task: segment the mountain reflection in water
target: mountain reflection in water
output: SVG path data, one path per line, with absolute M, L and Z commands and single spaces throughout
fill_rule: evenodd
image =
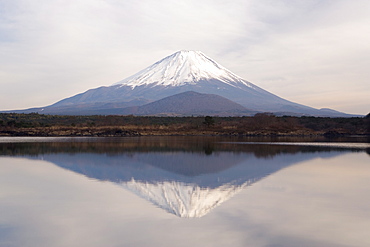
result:
M 0 154 L 4 156 L 19 156 L 31 159 L 42 159 L 53 163 L 58 166 L 97 180 L 114 182 L 172 214 L 182 217 L 202 217 L 219 205 L 229 199 L 244 188 L 288 166 L 307 160 L 319 157 L 323 158 L 336 156 L 347 150 L 358 151 L 357 149 L 348 149 L 328 147 L 277 145 L 261 145 L 251 144 L 239 145 L 206 139 L 166 138 L 150 139 L 141 138 L 137 139 L 126 139 L 99 141 L 65 142 L 6 143 L 0 143 Z

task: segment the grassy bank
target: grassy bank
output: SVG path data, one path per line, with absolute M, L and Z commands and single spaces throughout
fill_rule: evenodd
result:
M 11 114 L 0 114 L 0 136 L 118 136 L 163 135 L 240 135 L 250 136 L 279 135 L 301 136 L 308 135 L 327 135 L 331 136 L 350 135 L 369 135 L 370 131 L 370 116 L 351 118 L 295 117 L 286 116 L 282 117 L 277 117 L 270 114 L 258 114 L 252 117 L 161 117 L 139 116 L 68 116 L 33 114 Z

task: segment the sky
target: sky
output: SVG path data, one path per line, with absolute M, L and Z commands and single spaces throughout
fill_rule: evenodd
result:
M 199 50 L 231 71 L 252 83 L 287 100 L 317 108 L 329 108 L 352 114 L 368 114 L 370 110 L 370 0 L 237 0 L 233 1 L 217 0 L 144 0 L 140 1 L 128 0 L 0 0 L 0 110 L 12 110 L 46 106 L 89 89 L 111 85 L 130 76 L 163 58 L 180 50 Z

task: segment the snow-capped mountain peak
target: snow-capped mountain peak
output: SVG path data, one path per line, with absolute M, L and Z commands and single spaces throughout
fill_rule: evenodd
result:
M 231 72 L 199 51 L 181 50 L 161 60 L 141 71 L 113 85 L 131 86 L 133 88 L 139 86 L 148 85 L 159 86 L 157 85 L 166 86 L 180 86 L 189 84 L 194 86 L 199 81 L 216 79 L 237 88 L 239 83 L 249 87 L 253 87 L 253 84 L 251 84 Z

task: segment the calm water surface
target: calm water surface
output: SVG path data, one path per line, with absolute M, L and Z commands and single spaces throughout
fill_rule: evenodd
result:
M 79 246 L 273 246 L 370 246 L 370 144 L 365 140 L 356 138 L 331 141 L 316 139 L 246 139 L 186 137 L 94 138 L 16 138 L 0 137 L 0 247 Z

